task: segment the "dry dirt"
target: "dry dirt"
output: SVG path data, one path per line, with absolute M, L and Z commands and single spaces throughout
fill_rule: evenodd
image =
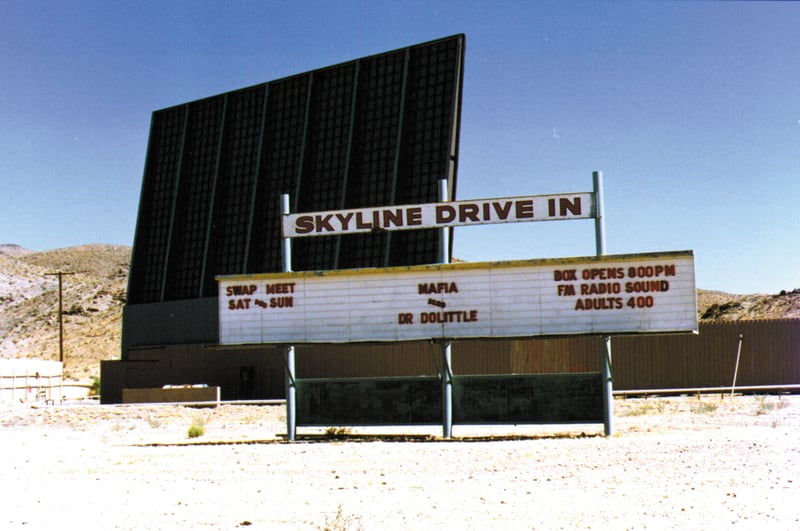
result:
M 713 529 L 792 530 L 800 528 L 800 396 L 712 396 L 615 400 L 614 436 L 602 437 L 603 425 L 539 427 L 454 426 L 454 441 L 440 440 L 441 427 L 353 429 L 349 435 L 302 428 L 298 443 L 285 443 L 284 406 L 223 405 L 213 409 L 150 405 L 128 406 L 73 405 L 0 407 L 0 431 L 5 455 L 0 468 L 3 492 L 0 525 L 5 529 L 516 529 Z M 188 430 L 194 424 L 203 424 L 206 434 L 189 439 Z

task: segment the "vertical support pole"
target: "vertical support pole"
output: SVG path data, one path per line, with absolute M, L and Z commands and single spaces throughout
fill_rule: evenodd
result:
M 288 345 L 286 349 L 286 407 L 287 437 L 289 441 L 295 441 L 296 437 L 296 392 L 295 369 L 295 349 L 293 345 Z M 283 272 L 292 272 L 292 251 L 291 238 L 282 237 L 282 268 Z M 281 215 L 287 215 L 290 213 L 290 200 L 288 194 L 281 194 Z
M 52 273 L 45 273 L 46 276 L 58 276 L 58 308 L 59 330 L 59 360 L 62 364 L 62 369 L 64 364 L 64 347 L 63 314 L 63 298 L 62 294 L 63 292 L 62 287 L 63 283 L 62 280 L 64 275 L 70 275 L 75 273 L 73 273 L 60 271 Z
M 439 262 L 443 264 L 450 264 L 450 229 L 445 227 L 440 229 L 439 236 Z M 448 183 L 446 179 L 439 180 L 439 192 L 438 194 L 440 202 L 449 202 Z
M 282 272 L 292 272 L 292 245 L 291 238 L 283 236 L 282 239 Z M 281 212 L 282 216 L 290 214 L 290 199 L 288 194 L 281 194 Z M 283 219 L 281 219 L 281 226 L 283 226 Z
M 602 385 L 604 416 L 604 432 L 607 437 L 613 435 L 613 380 L 611 360 L 611 337 L 605 334 L 602 338 Z M 606 253 L 605 244 L 604 205 L 603 190 L 603 177 L 601 171 L 593 171 L 593 183 L 595 202 L 595 221 L 596 253 L 598 257 Z
M 605 436 L 611 436 L 614 434 L 613 419 L 613 379 L 611 361 L 611 337 L 605 334 L 602 338 L 603 349 L 602 372 L 602 385 L 604 416 L 604 432 Z
M 440 342 L 442 350 L 442 413 L 443 437 L 448 439 L 452 437 L 452 363 L 451 341 L 444 339 Z M 441 228 L 439 236 L 439 262 L 447 265 L 450 261 L 450 233 L 448 228 Z M 445 202 L 449 201 L 448 183 L 446 179 L 439 180 L 439 202 Z
M 448 340 L 444 340 L 440 343 L 442 350 L 442 378 L 443 430 L 443 438 L 448 439 L 452 437 L 452 395 L 451 342 Z
M 738 374 L 738 370 L 743 340 L 743 334 L 740 334 L 739 337 L 737 352 L 736 362 L 731 389 L 731 398 L 733 398 L 735 390 L 736 382 Z
M 292 344 L 286 347 L 286 408 L 287 436 L 288 440 L 292 442 L 296 440 L 296 397 L 295 368 L 295 348 Z
M 58 298 L 59 336 L 59 359 L 63 367 L 64 357 L 64 350 L 63 321 L 63 310 L 62 283 L 62 279 L 63 275 L 62 271 L 57 273 L 58 279 Z

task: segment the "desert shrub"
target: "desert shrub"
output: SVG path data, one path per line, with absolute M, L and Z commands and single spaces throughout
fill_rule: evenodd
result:
M 787 406 L 788 402 L 782 400 L 779 395 L 777 402 L 769 401 L 766 396 L 756 396 L 757 407 L 755 414 L 758 415 L 764 415 L 769 413 L 776 409 L 781 409 Z
M 651 414 L 660 414 L 665 412 L 665 403 L 661 400 L 653 402 L 649 401 L 645 401 L 630 409 L 625 411 L 620 415 L 624 416 L 639 416 Z
M 201 418 L 197 418 L 189 428 L 187 434 L 189 438 L 197 438 L 203 436 L 205 433 L 205 421 Z
M 719 406 L 719 404 L 717 403 L 706 401 L 700 401 L 691 407 L 692 413 L 701 414 L 710 414 L 715 413 Z

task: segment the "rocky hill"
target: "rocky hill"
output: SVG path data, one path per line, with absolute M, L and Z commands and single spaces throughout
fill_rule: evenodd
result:
M 63 291 L 65 378 L 85 380 L 99 375 L 99 360 L 120 358 L 121 314 L 125 299 L 131 248 L 126 246 L 88 245 L 33 253 L 17 245 L 3 243 L 0 247 L 0 358 L 30 358 L 54 360 L 59 359 L 58 280 L 52 273 L 62 271 L 70 274 L 63 277 Z M 698 319 L 703 320 L 726 320 L 780 318 L 800 318 L 800 288 L 773 295 L 735 295 L 714 291 L 698 290 Z
M 126 246 L 88 245 L 33 253 L 14 244 L 0 245 L 0 358 L 30 358 L 52 360 L 59 360 L 58 277 L 51 273 L 65 272 L 62 283 L 62 295 L 64 332 L 65 378 L 81 380 L 99 375 L 99 360 L 119 358 L 121 330 L 121 313 L 125 298 L 131 248 Z
M 800 319 L 800 288 L 789 291 L 784 290 L 774 295 L 757 294 L 745 295 L 736 295 L 715 291 L 698 290 L 698 318 L 702 321 L 724 320 L 769 319 Z

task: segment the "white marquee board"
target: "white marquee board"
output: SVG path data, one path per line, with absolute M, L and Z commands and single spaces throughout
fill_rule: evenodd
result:
M 442 338 L 498 338 L 566 335 L 697 332 L 697 318 L 693 252 L 680 252 L 485 263 L 466 263 L 392 268 L 223 276 L 219 278 L 220 344 L 286 344 L 400 341 Z

